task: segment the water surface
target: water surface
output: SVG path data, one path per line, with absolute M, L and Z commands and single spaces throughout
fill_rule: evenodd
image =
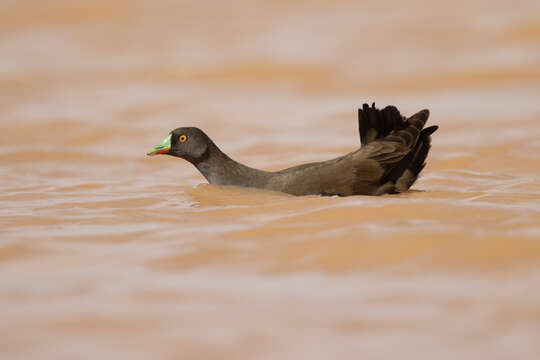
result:
M 2 113 L 0 168 L 0 355 L 12 359 L 178 358 L 299 359 L 357 358 L 472 359 L 534 358 L 540 351 L 540 198 L 540 7 L 534 1 L 429 3 L 414 1 L 392 6 L 378 2 L 235 2 L 63 1 L 3 1 L 0 5 L 0 106 Z M 355 108 L 373 100 L 380 106 L 395 104 L 407 116 L 425 107 L 431 110 L 430 124 L 439 124 L 425 171 L 409 193 L 396 196 L 296 197 L 267 191 L 209 185 L 189 163 L 168 156 L 146 157 L 145 152 L 174 128 L 185 125 L 202 127 L 229 156 L 250 166 L 271 170 L 338 156 L 359 147 Z

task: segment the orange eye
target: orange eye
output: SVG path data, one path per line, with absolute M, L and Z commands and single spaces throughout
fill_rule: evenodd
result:
M 183 143 L 187 140 L 187 139 L 186 135 L 182 135 L 179 137 L 179 141 Z

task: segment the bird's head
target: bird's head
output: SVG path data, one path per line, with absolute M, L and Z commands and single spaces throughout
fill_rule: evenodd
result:
M 191 162 L 195 163 L 201 160 L 207 152 L 211 143 L 212 143 L 208 136 L 200 129 L 193 127 L 182 127 L 171 131 L 167 137 L 163 141 L 151 148 L 147 155 L 151 156 L 155 155 L 164 154 L 170 155 L 182 158 Z

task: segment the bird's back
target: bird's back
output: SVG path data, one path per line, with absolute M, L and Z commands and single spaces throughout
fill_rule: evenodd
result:
M 297 195 L 317 194 L 346 196 L 358 194 L 369 195 L 378 195 L 386 193 L 397 193 L 405 191 L 412 185 L 425 165 L 425 160 L 430 148 L 430 136 L 438 127 L 423 128 L 429 116 L 429 110 L 423 110 L 407 119 L 401 116 L 398 110 L 392 106 L 379 110 L 366 104 L 359 111 L 359 129 L 361 141 L 361 148 L 348 154 L 331 160 L 306 164 L 286 169 L 275 173 L 268 183 L 267 188 Z

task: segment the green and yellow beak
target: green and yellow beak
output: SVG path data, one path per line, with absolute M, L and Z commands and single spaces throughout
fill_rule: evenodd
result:
M 167 154 L 169 151 L 171 147 L 171 138 L 172 134 L 169 134 L 168 137 L 163 140 L 163 141 L 151 148 L 147 155 L 151 156 L 161 154 Z

